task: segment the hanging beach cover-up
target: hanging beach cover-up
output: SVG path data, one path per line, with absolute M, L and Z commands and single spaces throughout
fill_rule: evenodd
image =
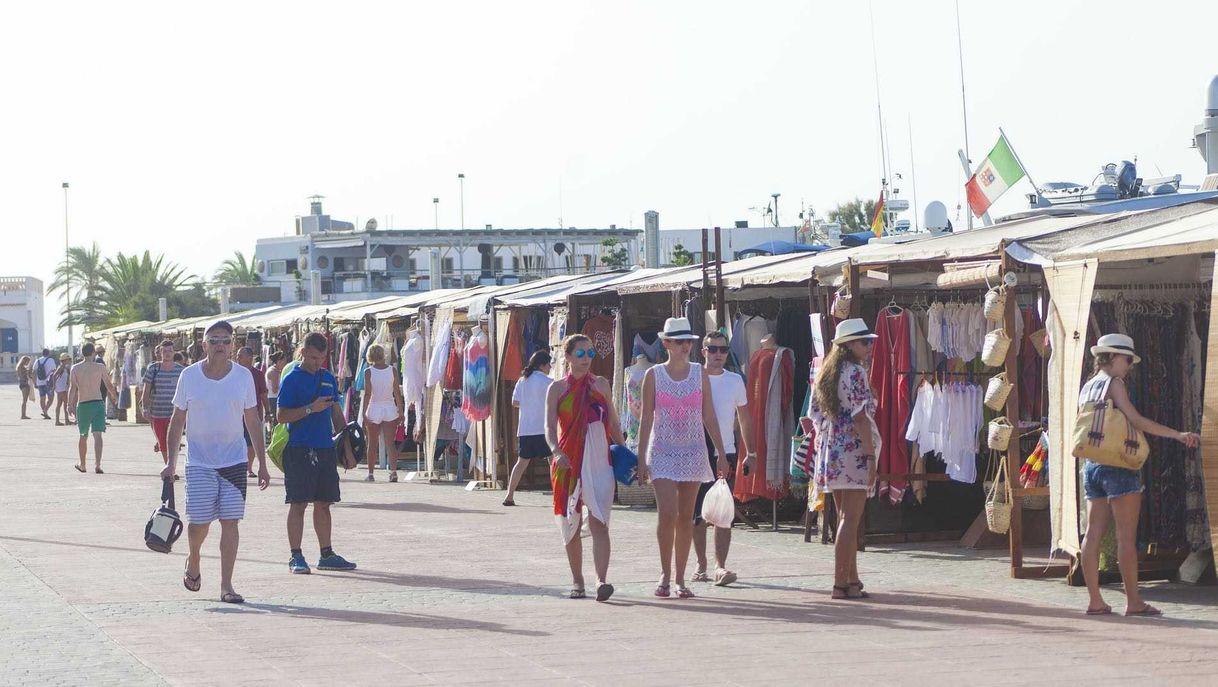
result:
M 480 334 L 471 338 L 465 348 L 465 360 L 462 389 L 463 393 L 462 411 L 471 422 L 479 422 L 485 420 L 490 416 L 492 399 L 489 363 L 489 352 L 485 335 Z

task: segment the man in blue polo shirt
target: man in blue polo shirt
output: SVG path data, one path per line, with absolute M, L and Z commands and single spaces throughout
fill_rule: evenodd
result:
M 286 492 L 285 502 L 290 506 L 287 526 L 291 555 L 288 568 L 294 574 L 309 574 L 310 570 L 301 550 L 304 525 L 304 515 L 310 502 L 314 506 L 313 521 L 321 552 L 317 568 L 321 570 L 354 570 L 357 566 L 335 553 L 331 546 L 331 504 L 340 501 L 340 489 L 333 435 L 345 427 L 345 419 L 340 409 L 337 383 L 333 375 L 322 367 L 329 347 L 325 337 L 318 333 L 311 333 L 304 340 L 301 362 L 282 380 L 277 401 L 279 422 L 289 424 L 289 439 L 283 455 L 284 480 Z M 354 461 L 348 456 L 348 465 Z

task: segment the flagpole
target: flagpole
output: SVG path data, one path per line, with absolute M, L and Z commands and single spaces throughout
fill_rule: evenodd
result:
M 970 169 L 971 163 L 968 138 L 967 107 L 963 63 L 961 28 L 959 12 L 959 0 L 956 0 L 955 6 L 958 44 L 958 60 L 960 75 L 962 102 L 964 145 L 962 157 L 965 161 L 966 173 L 966 183 L 971 177 L 972 173 Z M 967 228 L 971 230 L 973 226 L 973 216 L 971 210 L 966 214 L 967 222 Z M 989 227 L 989 220 L 984 224 Z
M 1038 199 L 1042 197 L 1039 188 L 1030 175 L 1027 168 L 1019 157 L 1017 153 L 1014 149 L 1004 131 L 999 126 L 1000 135 L 1005 142 L 1015 160 L 1019 165 L 1024 174 L 1024 175 L 1033 186 Z

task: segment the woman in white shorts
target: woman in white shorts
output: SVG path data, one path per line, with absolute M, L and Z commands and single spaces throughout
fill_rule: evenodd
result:
M 364 385 L 362 418 L 367 442 L 367 458 L 368 474 L 365 481 L 375 481 L 374 471 L 379 458 L 379 443 L 383 438 L 389 455 L 390 482 L 398 482 L 397 473 L 398 452 L 395 440 L 397 426 L 403 416 L 403 398 L 397 372 L 393 367 L 386 364 L 384 347 L 378 344 L 370 345 L 366 355 L 369 365 L 364 372 Z

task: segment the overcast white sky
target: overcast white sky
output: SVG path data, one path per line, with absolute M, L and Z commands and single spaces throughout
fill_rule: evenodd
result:
M 252 254 L 255 238 L 288 234 L 311 193 L 325 194 L 327 212 L 346 220 L 392 217 L 394 227 L 432 226 L 432 196 L 440 196 L 440 225 L 458 226 L 457 172 L 466 173 L 465 226 L 556 226 L 560 209 L 566 226 L 641 226 L 644 210 L 659 210 L 662 228 L 687 228 L 759 218 L 748 211 L 779 191 L 783 224 L 793 224 L 801 199 L 823 214 L 840 200 L 878 195 L 880 176 L 871 38 L 867 2 L 590 1 L 468 2 L 8 3 L 0 14 L 0 91 L 5 94 L 0 135 L 0 193 L 7 226 L 0 275 L 32 275 L 48 282 L 63 247 L 63 181 L 70 181 L 72 244 L 100 243 L 105 253 L 155 251 L 206 277 L 236 248 Z M 1190 140 L 1210 77 L 1218 72 L 1212 38 L 1218 12 L 1212 3 L 964 2 L 961 6 L 972 157 L 983 159 L 1002 126 L 1036 180 L 1090 180 L 1102 163 L 1137 156 L 1142 176 L 1181 173 L 1197 184 L 1205 169 Z M 894 169 L 904 174 L 902 196 L 910 198 L 916 173 L 918 204 L 941 199 L 955 218 L 964 183 L 956 152 L 963 143 L 953 1 L 874 1 L 881 89 Z M 1022 207 L 1023 181 L 996 207 L 999 213 Z M 52 331 L 57 303 L 47 300 L 50 340 L 65 339 Z M 910 124 L 916 165 L 910 166 Z

